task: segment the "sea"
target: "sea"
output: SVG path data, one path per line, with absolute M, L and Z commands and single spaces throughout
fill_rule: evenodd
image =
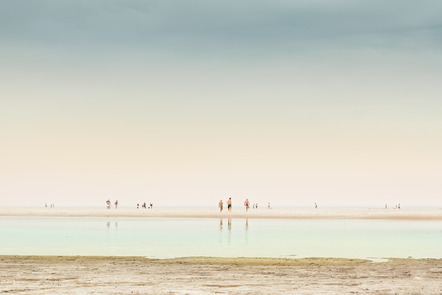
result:
M 374 259 L 397 258 L 442 258 L 442 220 L 375 220 L 353 219 L 265 219 L 239 218 L 188 218 L 124 217 L 90 217 L 0 216 L 0 255 L 29 255 L 138 256 L 161 259 L 167 258 L 208 256 L 213 257 L 257 257 L 290 258 L 321 257 Z

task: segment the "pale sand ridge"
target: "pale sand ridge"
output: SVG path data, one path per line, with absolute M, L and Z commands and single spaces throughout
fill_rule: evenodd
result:
M 382 219 L 415 220 L 442 220 L 442 209 L 426 210 L 388 209 L 286 209 L 261 209 L 249 210 L 246 214 L 245 210 L 235 209 L 231 212 L 224 212 L 220 213 L 217 209 L 194 209 L 190 208 L 174 209 L 165 209 L 161 208 L 147 209 L 127 209 L 123 208 L 115 209 L 85 209 L 63 208 L 0 208 L 0 216 L 46 216 L 87 217 L 169 217 L 192 218 L 276 218 L 303 219 L 317 218 L 326 219 Z

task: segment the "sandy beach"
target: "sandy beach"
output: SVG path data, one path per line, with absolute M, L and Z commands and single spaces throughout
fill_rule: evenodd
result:
M 73 208 L 0 208 L 0 216 L 52 216 L 91 217 L 169 217 L 192 218 L 277 218 L 304 219 L 318 218 L 323 219 L 376 219 L 421 220 L 442 220 L 442 209 L 423 210 L 411 209 L 270 209 L 264 208 L 245 212 L 245 210 L 235 209 L 230 212 L 224 211 L 221 213 L 216 209 L 199 209 L 191 208 L 169 209 L 160 208 L 148 209 L 129 209 L 123 208 L 113 209 L 97 208 L 85 208 L 81 209 Z
M 313 258 L 303 259 L 230 258 L 185 258 L 161 260 L 153 260 L 140 257 L 79 257 L 23 256 L 0 256 L 0 293 L 5 294 L 442 294 L 442 260 L 428 259 L 424 260 L 404 259 L 394 259 L 387 262 L 374 263 L 366 260 L 330 259 Z
M 144 257 L 112 256 L 20 256 L 2 255 L 0 259 L 0 294 L 7 294 L 442 294 L 442 259 L 385 259 L 381 262 L 359 259 L 327 258 L 303 258 L 295 259 L 273 258 L 240 258 L 186 257 L 170 259 L 149 259 Z M 298 209 L 286 210 L 268 209 L 252 210 L 247 212 L 239 210 L 221 213 L 214 209 L 75 209 L 53 208 L 1 208 L 0 217 L 19 216 L 106 217 L 170 217 L 193 218 L 278 218 L 307 219 L 311 218 L 334 219 L 371 219 L 426 220 L 442 220 L 442 210 L 324 209 Z

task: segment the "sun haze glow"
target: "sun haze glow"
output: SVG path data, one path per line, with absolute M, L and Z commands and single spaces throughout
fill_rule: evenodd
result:
M 442 83 L 441 2 L 363 1 L 229 1 L 221 3 L 202 1 L 54 1 L 25 2 L 6 0 L 0 3 L 0 197 L 3 206 L 40 206 L 46 202 L 64 206 L 104 206 L 105 199 L 119 200 L 121 206 L 131 206 L 140 201 L 154 202 L 160 206 L 216 206 L 219 200 L 231 197 L 239 206 L 247 196 L 251 202 L 279 206 L 312 206 L 316 202 L 323 206 L 364 206 L 377 207 L 399 203 L 405 206 L 442 207 Z

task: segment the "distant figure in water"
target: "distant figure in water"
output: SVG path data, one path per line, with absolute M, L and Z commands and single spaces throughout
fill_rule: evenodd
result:
M 256 203 L 256 209 L 258 209 L 258 203 Z
M 398 209 L 400 209 L 400 203 L 398 203 Z
M 318 208 L 316 201 L 315 203 L 315 209 L 317 209 L 317 206 Z
M 106 202 L 107 206 L 107 209 L 110 209 L 111 207 L 111 202 L 109 198 Z
M 47 208 L 47 203 L 45 203 L 45 208 Z
M 385 209 L 387 209 L 387 204 L 385 204 Z
M 139 203 L 137 203 L 137 209 L 139 209 Z
M 268 203 L 268 209 L 270 209 L 271 208 L 270 203 L 269 201 Z
M 228 210 L 230 213 L 232 206 L 232 202 L 230 197 L 227 202 L 226 202 L 228 206 Z
M 153 209 L 153 203 L 150 203 L 150 209 Z
M 115 203 L 115 209 L 119 208 L 118 207 L 118 200 L 116 200 Z
M 219 201 L 219 205 L 220 213 L 221 213 L 223 209 L 223 201 L 221 200 Z
M 246 213 L 248 211 L 249 207 L 249 201 L 246 197 L 246 199 L 244 203 L 245 209 L 246 207 Z

